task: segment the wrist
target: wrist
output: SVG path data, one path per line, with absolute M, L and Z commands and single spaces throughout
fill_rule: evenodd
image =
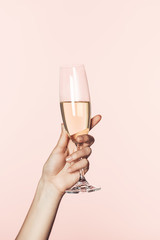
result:
M 56 188 L 53 183 L 47 180 L 42 177 L 41 177 L 38 184 L 38 189 L 39 187 L 40 191 L 46 192 L 45 193 L 52 198 L 53 197 L 59 199 L 61 199 L 65 193 L 66 192 L 63 192 Z

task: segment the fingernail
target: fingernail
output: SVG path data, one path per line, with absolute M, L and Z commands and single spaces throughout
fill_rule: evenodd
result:
M 66 161 L 71 161 L 72 160 L 72 156 L 68 156 L 66 159 Z
M 70 167 L 68 170 L 67 168 L 67 172 L 71 172 L 72 171 Z

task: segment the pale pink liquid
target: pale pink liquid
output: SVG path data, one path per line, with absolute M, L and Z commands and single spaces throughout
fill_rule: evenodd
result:
M 78 135 L 87 134 L 89 130 L 90 126 L 90 102 L 84 101 L 77 101 L 73 102 L 69 101 L 64 101 L 66 102 L 60 102 L 60 105 L 63 122 L 66 130 L 71 138 L 74 140 Z

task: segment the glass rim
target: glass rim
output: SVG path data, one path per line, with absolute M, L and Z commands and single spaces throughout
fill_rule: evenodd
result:
M 79 67 L 83 67 L 84 69 L 84 64 L 63 64 L 65 65 L 60 65 L 59 69 L 60 67 L 60 69 L 67 68 Z

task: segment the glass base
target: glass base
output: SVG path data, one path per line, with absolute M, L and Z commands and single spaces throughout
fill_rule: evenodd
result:
M 73 187 L 65 191 L 67 193 L 71 193 L 75 194 L 81 192 L 92 192 L 97 191 L 101 189 L 100 187 L 95 187 L 91 185 L 87 182 L 85 178 L 80 180 L 79 180 Z

